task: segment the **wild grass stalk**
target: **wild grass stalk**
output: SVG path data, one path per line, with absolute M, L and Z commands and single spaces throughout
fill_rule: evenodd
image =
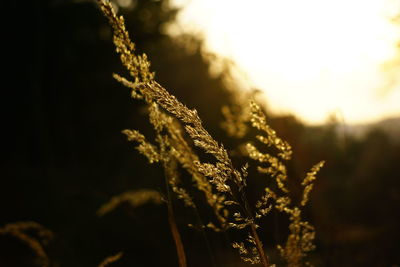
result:
M 108 266 L 122 258 L 123 254 L 124 253 L 121 252 L 117 253 L 117 254 L 106 257 L 98 266 L 99 267 L 104 267 Z
M 245 240 L 231 244 L 239 253 L 243 260 L 252 264 L 260 264 L 264 267 L 273 266 L 265 252 L 265 248 L 257 230 L 260 226 L 260 219 L 268 215 L 273 208 L 287 216 L 289 221 L 289 235 L 285 244 L 275 246 L 288 266 L 294 267 L 303 265 L 306 256 L 314 247 L 313 243 L 315 232 L 311 224 L 302 219 L 301 208 L 306 205 L 317 173 L 323 165 L 323 161 L 314 166 L 301 183 L 304 192 L 300 204 L 293 203 L 287 183 L 288 175 L 285 162 L 291 159 L 292 150 L 289 144 L 278 136 L 276 132 L 267 124 L 267 119 L 260 106 L 252 101 L 248 107 L 249 114 L 236 119 L 231 111 L 224 108 L 223 112 L 232 123 L 236 121 L 240 124 L 248 123 L 260 134 L 255 137 L 257 141 L 275 152 L 264 153 L 252 142 L 246 143 L 246 156 L 257 163 L 258 172 L 265 175 L 275 184 L 274 189 L 267 186 L 259 200 L 253 206 L 248 200 L 246 192 L 249 164 L 239 167 L 235 166 L 224 145 L 215 140 L 205 128 L 196 110 L 187 107 L 155 80 L 154 73 L 150 71 L 150 63 L 145 54 L 138 55 L 126 29 L 123 17 L 116 15 L 111 4 L 106 0 L 98 0 L 99 5 L 113 29 L 113 41 L 122 63 L 130 74 L 130 80 L 117 74 L 113 75 L 115 79 L 130 89 L 133 98 L 144 102 L 147 106 L 150 124 L 153 126 L 156 136 L 152 142 L 137 130 L 123 130 L 129 140 L 138 144 L 136 149 L 148 159 L 149 163 L 160 163 L 164 170 L 168 196 L 167 203 L 169 224 L 176 247 L 180 267 L 187 266 L 185 252 L 176 222 L 172 205 L 172 193 L 183 202 L 186 207 L 197 210 L 197 201 L 183 185 L 177 169 L 178 165 L 190 175 L 195 189 L 201 192 L 207 205 L 214 211 L 214 218 L 201 228 L 208 228 L 218 232 L 223 232 L 235 230 L 248 233 Z M 230 135 L 242 137 L 246 135 L 242 126 L 229 127 L 229 120 L 225 127 L 230 131 Z M 212 157 L 209 161 L 204 162 L 193 146 Z M 234 130 L 241 131 L 235 134 Z
M 46 267 L 50 266 L 50 261 L 44 248 L 44 247 L 53 237 L 53 233 L 41 225 L 35 222 L 29 221 L 23 221 L 7 224 L 0 228 L 0 235 L 9 235 L 14 237 L 22 242 L 28 246 L 34 253 L 36 257 L 36 262 L 39 266 Z

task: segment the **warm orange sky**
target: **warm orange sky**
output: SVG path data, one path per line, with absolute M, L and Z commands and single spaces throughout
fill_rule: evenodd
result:
M 369 122 L 392 116 L 400 116 L 400 77 L 400 47 L 400 27 L 390 19 L 400 12 L 400 0 L 245 0 L 174 0 L 179 5 L 187 4 L 178 17 L 180 30 L 194 32 L 205 37 L 207 49 L 232 59 L 244 72 L 252 85 L 264 91 L 268 105 L 274 112 L 293 113 L 301 119 L 309 123 L 318 123 L 325 122 L 330 113 L 340 115 L 348 123 L 356 123 Z

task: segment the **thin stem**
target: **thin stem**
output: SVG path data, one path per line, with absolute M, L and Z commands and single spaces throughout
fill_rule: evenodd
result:
M 257 233 L 256 228 L 254 224 L 250 224 L 251 228 L 252 234 L 255 240 L 256 246 L 260 256 L 261 262 L 263 266 L 264 267 L 268 267 L 270 266 L 268 262 L 267 258 L 264 252 L 262 243 Z
M 205 226 L 202 220 L 198 211 L 196 205 L 194 209 L 198 223 L 201 225 L 201 229 L 200 230 L 205 241 L 206 246 L 209 254 L 210 255 L 210 259 L 212 263 L 212 266 L 215 267 L 217 266 L 216 263 L 213 252 L 212 251 L 211 246 L 206 234 L 205 229 L 204 231 Z
M 263 267 L 268 267 L 270 266 L 268 262 L 267 256 L 265 254 L 263 249 L 263 245 L 260 239 L 256 230 L 256 225 L 254 222 L 254 216 L 252 215 L 250 207 L 246 197 L 245 188 L 243 187 L 239 187 L 240 189 L 239 191 L 242 202 L 243 200 L 244 206 L 245 215 L 253 221 L 250 225 L 253 237 L 254 237 L 256 245 L 260 258 Z
M 166 167 L 164 166 L 166 184 L 168 201 L 167 199 L 168 215 L 168 219 L 170 227 L 171 232 L 175 243 L 178 259 L 179 263 L 179 267 L 187 267 L 186 258 L 185 252 L 180 233 L 179 233 L 177 225 L 175 219 L 173 207 L 172 203 L 172 199 L 169 187 L 169 178 L 168 171 L 166 171 Z
M 187 266 L 186 262 L 186 258 L 184 249 L 180 234 L 178 230 L 174 215 L 172 204 L 169 200 L 167 204 L 168 208 L 168 219 L 172 235 L 175 242 L 178 257 L 179 265 L 181 267 L 185 267 Z

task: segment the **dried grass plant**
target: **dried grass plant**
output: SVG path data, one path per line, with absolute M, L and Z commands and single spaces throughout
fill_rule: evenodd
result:
M 0 235 L 9 235 L 14 237 L 27 245 L 33 252 L 36 257 L 35 261 L 39 266 L 46 267 L 50 266 L 50 262 L 44 247 L 50 241 L 53 239 L 53 233 L 41 225 L 35 222 L 29 221 L 24 221 L 7 224 L 0 228 Z
M 224 125 L 230 135 L 241 137 L 245 136 L 244 123 L 249 124 L 260 133 L 256 138 L 259 143 L 272 149 L 277 153 L 263 153 L 252 141 L 246 144 L 246 156 L 257 163 L 258 172 L 270 178 L 275 183 L 275 187 L 267 187 L 254 206 L 249 203 L 246 192 L 249 165 L 235 166 L 225 147 L 213 138 L 205 128 L 196 110 L 187 107 L 155 80 L 155 75 L 150 69 L 150 63 L 145 54 L 140 55 L 136 53 L 135 46 L 126 30 L 123 17 L 116 15 L 110 2 L 103 0 L 97 1 L 112 28 L 115 47 L 122 63 L 131 76 L 129 79 L 117 74 L 113 75 L 116 80 L 131 89 L 131 97 L 142 101 L 147 105 L 150 122 L 157 136 L 151 141 L 137 130 L 123 130 L 128 140 L 137 143 L 136 149 L 148 159 L 149 163 L 158 163 L 163 167 L 168 196 L 164 199 L 168 208 L 168 218 L 172 235 L 175 242 L 180 267 L 187 266 L 185 252 L 176 221 L 171 200 L 173 196 L 181 199 L 188 208 L 197 209 L 196 201 L 188 189 L 184 187 L 178 170 L 183 169 L 191 176 L 193 187 L 201 192 L 207 205 L 214 211 L 214 220 L 203 224 L 203 228 L 208 228 L 218 232 L 235 231 L 247 231 L 247 238 L 230 244 L 234 248 L 238 250 L 240 256 L 243 260 L 252 264 L 260 264 L 265 267 L 274 266 L 268 257 L 262 242 L 268 242 L 268 238 L 261 238 L 257 230 L 260 226 L 260 219 L 268 215 L 273 208 L 287 216 L 289 221 L 289 234 L 285 244 L 275 245 L 288 266 L 294 267 L 306 264 L 306 256 L 314 247 L 315 229 L 310 223 L 302 219 L 302 209 L 307 203 L 317 173 L 325 162 L 321 162 L 313 166 L 302 181 L 302 198 L 298 204 L 293 201 L 287 185 L 288 175 L 285 162 L 291 159 L 292 150 L 289 144 L 280 138 L 277 134 L 267 123 L 266 117 L 259 105 L 254 102 L 242 110 L 248 110 L 249 114 L 238 117 L 227 107 L 222 110 L 227 120 Z M 122 202 L 128 202 L 135 206 L 149 201 L 161 203 L 163 198 L 154 190 L 143 190 L 123 194 L 115 197 L 97 211 L 102 216 Z M 202 161 L 198 151 L 211 155 L 210 163 Z
M 117 254 L 106 257 L 98 266 L 99 267 L 104 267 L 108 266 L 117 261 L 121 258 L 122 258 L 123 254 L 124 253 L 121 252 L 117 253 Z

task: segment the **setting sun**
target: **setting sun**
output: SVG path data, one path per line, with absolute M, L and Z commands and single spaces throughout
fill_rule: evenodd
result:
M 257 0 L 242 1 L 222 0 L 217 1 L 205 0 L 193 0 L 188 2 L 179 0 L 184 7 L 178 18 L 178 25 L 182 31 L 196 32 L 205 36 L 206 49 L 231 59 L 242 69 L 253 86 L 264 91 L 269 109 L 276 113 L 292 113 L 308 123 L 324 123 L 329 115 L 338 114 L 347 122 L 354 123 L 370 122 L 388 117 L 400 115 L 400 101 L 399 56 L 400 31 L 399 22 L 394 18 L 400 14 L 400 0 L 339 0 L 333 1 L 321 0 L 285 1 Z

